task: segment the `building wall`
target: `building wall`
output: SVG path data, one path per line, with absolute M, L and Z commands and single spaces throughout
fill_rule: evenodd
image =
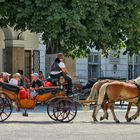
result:
M 5 41 L 4 43 L 5 38 L 4 34 L 1 28 L 0 29 L 0 72 L 4 71 L 3 70 L 3 62 L 2 64 L 3 60 L 3 50 L 5 47 Z
M 86 58 L 80 58 L 76 60 L 76 81 L 79 82 L 81 81 L 86 83 L 88 78 L 88 59 Z
M 113 61 L 111 57 L 106 58 L 102 55 L 100 54 L 101 59 L 99 63 L 100 69 L 98 75 L 96 76 L 97 78 L 102 77 L 106 77 L 123 78 L 128 79 L 128 55 L 122 55 L 122 54 L 121 52 L 119 59 L 117 61 Z M 84 79 L 88 78 L 88 58 L 80 58 L 82 59 L 77 59 L 76 62 L 76 75 L 80 77 L 83 77 L 83 79 L 86 78 Z M 97 52 L 94 48 L 93 50 L 92 48 L 91 53 L 96 54 Z M 94 78 L 93 76 L 92 78 Z M 123 53 L 123 50 L 122 51 Z
M 103 75 L 101 76 L 106 77 L 113 77 L 120 78 L 118 77 L 122 78 L 126 78 L 127 80 L 128 76 L 128 55 L 124 55 L 120 54 L 120 56 L 119 63 L 111 63 L 109 60 L 109 58 L 106 58 L 102 56 L 101 59 L 101 73 L 103 73 Z M 114 65 L 118 66 L 116 67 L 118 68 L 114 69 Z
M 38 34 L 39 40 L 39 44 L 40 58 L 40 69 L 43 73 L 44 76 L 47 77 L 47 72 L 46 59 L 46 45 L 43 44 L 42 35 L 42 33 L 40 33 Z
M 18 31 L 14 31 L 14 29 L 10 27 L 6 28 L 1 29 L 0 34 L 3 32 L 5 40 L 3 41 L 4 47 L 2 48 L 0 44 L 0 54 L 2 54 L 0 57 L 2 57 L 2 59 L 0 59 L 0 65 L 4 66 L 0 68 L 0 71 L 2 71 L 4 70 L 8 72 L 13 73 L 17 72 L 18 69 L 20 69 L 24 70 L 25 66 L 25 61 L 24 63 L 25 56 L 24 51 L 27 50 L 31 50 L 29 51 L 33 52 L 33 50 L 38 50 L 38 35 L 36 33 L 32 33 L 29 31 L 24 32 Z M 2 42 L 2 38 L 0 35 L 0 42 Z M 31 65 L 33 61 L 31 58 Z M 32 64 L 31 68 L 33 66 Z M 4 48 L 5 46 L 5 50 Z M 9 59 L 9 63 L 8 61 Z M 5 70 L 4 68 L 5 67 Z
M 46 61 L 45 63 L 46 59 L 46 46 L 42 44 L 39 44 L 40 56 L 40 69 L 43 73 L 46 78 Z
M 75 79 L 76 73 L 76 60 L 71 58 L 65 57 L 65 63 L 67 68 L 69 72 L 69 75 L 73 78 L 71 79 Z
M 24 44 L 25 50 L 39 50 L 38 43 L 39 45 L 39 41 L 38 34 L 34 33 L 29 32 L 31 31 L 27 31 L 23 33 L 24 40 Z

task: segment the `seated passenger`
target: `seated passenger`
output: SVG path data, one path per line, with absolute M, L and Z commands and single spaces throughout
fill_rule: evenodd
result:
M 32 82 L 30 88 L 30 94 L 29 98 L 32 99 L 34 98 L 32 97 L 34 97 L 38 94 L 37 91 L 40 87 L 43 87 L 43 83 L 39 78 L 39 77 L 38 73 L 34 73 L 30 75 L 32 76 Z
M 20 73 L 15 73 L 14 75 L 13 73 L 13 77 L 14 78 L 10 79 L 9 84 L 13 85 L 18 86 L 20 85 L 20 81 L 21 77 L 20 78 Z M 20 92 L 19 90 L 20 98 L 20 99 L 24 99 L 27 98 L 28 93 L 27 92 L 24 87 L 20 86 Z
M 45 78 L 42 71 L 39 71 L 39 78 L 41 81 L 45 81 Z
M 20 73 L 15 73 L 14 75 L 13 73 L 13 78 L 10 79 L 9 84 L 17 86 L 19 86 L 20 82 Z
M 12 75 L 6 72 L 2 72 L 0 75 L 0 82 L 4 82 L 9 83 L 9 77 Z

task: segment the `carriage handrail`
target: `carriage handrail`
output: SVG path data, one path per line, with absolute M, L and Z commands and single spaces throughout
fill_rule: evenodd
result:
M 19 86 L 12 85 L 8 83 L 4 82 L 0 82 L 0 87 L 2 87 L 2 88 L 13 92 L 17 94 L 18 94 L 20 89 Z

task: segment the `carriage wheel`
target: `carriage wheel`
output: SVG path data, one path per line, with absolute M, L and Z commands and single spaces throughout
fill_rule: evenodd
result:
M 54 111 L 53 111 L 55 107 L 55 102 L 53 100 L 51 101 L 47 104 L 47 112 L 50 118 L 53 120 L 57 121 L 56 117 L 54 115 Z
M 55 108 L 53 109 L 54 115 L 57 120 L 61 122 L 65 122 L 66 123 L 72 121 L 75 117 L 77 113 L 77 107 L 76 102 L 73 101 L 69 99 L 62 99 L 58 100 L 55 104 Z
M 8 98 L 4 96 L 0 96 L 0 122 L 4 121 L 11 115 L 12 111 L 12 105 Z

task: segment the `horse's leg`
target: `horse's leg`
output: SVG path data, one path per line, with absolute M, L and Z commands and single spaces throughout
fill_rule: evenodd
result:
M 103 112 L 104 112 L 103 116 L 100 117 L 100 121 L 104 120 L 105 119 L 109 120 L 108 119 L 108 112 L 107 111 L 109 107 L 108 108 L 108 103 L 104 102 L 102 105 Z
M 120 123 L 120 122 L 117 118 L 114 111 L 114 107 L 115 103 L 113 103 L 110 107 L 110 108 L 113 118 L 114 119 L 116 123 Z
M 96 122 L 98 121 L 95 115 L 95 112 L 97 103 L 96 102 L 93 112 L 92 117 L 95 123 Z
M 97 104 L 95 109 L 94 109 L 92 117 L 94 121 L 97 121 L 96 117 L 99 111 L 99 108 L 100 110 L 102 103 L 103 105 L 105 95 L 106 93 L 106 89 L 108 85 L 108 83 L 104 83 L 106 84 L 103 84 L 99 91 L 99 94 Z
M 134 119 L 135 120 L 139 115 L 140 108 L 140 104 L 139 103 L 135 103 L 136 107 L 137 105 L 137 110 L 135 114 L 129 118 L 128 119 L 129 122 L 132 122 L 130 121 Z
M 128 104 L 127 111 L 125 115 L 125 118 L 127 122 L 130 122 L 131 121 L 129 117 L 128 117 L 132 104 L 130 101 Z

